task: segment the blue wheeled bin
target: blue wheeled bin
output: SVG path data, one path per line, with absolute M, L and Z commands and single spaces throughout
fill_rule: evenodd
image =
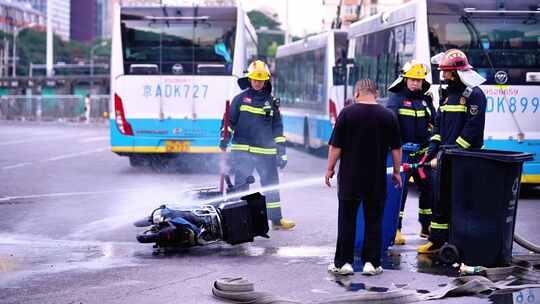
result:
M 441 152 L 438 157 L 440 180 L 440 196 L 449 201 L 451 210 L 448 243 L 443 246 L 439 253 L 444 262 L 451 263 L 462 262 L 467 265 L 491 267 L 505 266 L 510 264 L 512 256 L 512 248 L 516 214 L 517 210 L 523 161 L 533 160 L 533 155 L 528 153 L 505 151 L 473 149 L 447 149 Z
M 402 189 L 396 189 L 393 185 L 391 174 L 387 174 L 387 198 L 386 198 L 382 224 L 382 251 L 383 253 L 393 244 L 398 224 L 399 216 L 401 205 Z M 360 257 L 363 244 L 365 227 L 364 220 L 363 206 L 360 205 L 357 217 L 356 237 L 355 248 L 355 255 L 358 259 Z M 420 147 L 420 145 L 408 143 L 402 146 L 403 151 L 402 158 L 402 164 L 407 162 L 410 154 L 416 152 Z M 393 162 L 391 153 L 389 153 L 387 159 L 387 167 L 392 168 L 393 166 Z M 401 174 L 403 183 L 406 183 L 404 171 Z

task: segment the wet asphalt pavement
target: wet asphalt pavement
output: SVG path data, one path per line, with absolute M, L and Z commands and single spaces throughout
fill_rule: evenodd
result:
M 257 239 L 254 243 L 234 246 L 218 244 L 181 251 L 165 255 L 154 255 L 151 245 L 137 243 L 134 236 L 142 230 L 133 226 L 133 221 L 149 214 L 155 207 L 168 202 L 191 204 L 182 192 L 188 188 L 206 185 L 217 185 L 218 175 L 207 170 L 200 171 L 198 162 L 191 161 L 157 172 L 150 168 L 136 169 L 130 167 L 127 160 L 110 152 L 107 126 L 46 124 L 0 122 L 0 303 L 218 303 L 211 295 L 212 282 L 221 277 L 246 277 L 255 283 L 256 289 L 307 303 L 343 295 L 369 291 L 382 292 L 399 286 L 423 292 L 432 291 L 445 285 L 456 272 L 438 264 L 436 260 L 416 254 L 416 247 L 425 241 L 418 236 L 420 226 L 416 221 L 417 195 L 411 191 L 403 229 L 407 245 L 392 248 L 384 260 L 384 274 L 374 277 L 365 277 L 359 274 L 343 278 L 327 274 L 326 268 L 333 258 L 337 225 L 336 188 L 328 189 L 322 184 L 327 160 L 295 149 L 289 149 L 289 166 L 280 173 L 282 183 L 295 182 L 320 176 L 320 184 L 282 190 L 283 212 L 285 217 L 295 220 L 297 227 L 292 231 L 271 231 L 271 239 Z M 527 189 L 519 203 L 516 230 L 534 243 L 540 243 L 540 189 Z M 442 299 L 433 303 L 540 303 L 540 290 L 526 290 L 518 293 L 486 298 L 473 297 Z M 524 249 L 514 244 L 515 254 L 527 253 Z

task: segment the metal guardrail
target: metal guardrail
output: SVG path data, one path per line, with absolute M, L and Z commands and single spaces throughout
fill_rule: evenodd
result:
M 108 119 L 110 95 L 91 95 L 90 100 L 89 107 L 87 107 L 84 96 L 76 95 L 35 95 L 31 96 L 21 95 L 5 95 L 0 97 L 0 119 L 11 120 L 50 121 L 71 121 L 75 122 L 84 121 L 103 121 Z

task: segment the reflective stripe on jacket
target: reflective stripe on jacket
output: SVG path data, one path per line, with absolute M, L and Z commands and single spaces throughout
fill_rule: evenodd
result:
M 283 127 L 280 113 L 272 95 L 249 88 L 239 94 L 233 99 L 229 115 L 229 126 L 233 130 L 232 137 L 231 151 L 243 151 L 256 154 L 269 155 L 285 154 L 285 143 L 286 139 L 283 135 Z
M 444 145 L 457 145 L 463 148 L 481 148 L 483 144 L 485 121 L 485 117 L 487 100 L 482 90 L 478 87 L 474 87 L 468 98 L 463 95 L 466 86 L 460 85 L 455 87 L 449 87 L 447 90 L 447 97 L 441 100 L 432 135 L 431 140 L 437 141 Z
M 424 146 L 428 144 L 431 132 L 431 127 L 434 122 L 434 115 L 436 114 L 432 104 L 432 100 L 430 96 L 426 95 L 409 96 L 407 89 L 403 89 L 397 93 L 391 93 L 387 106 L 390 109 L 396 114 L 398 119 L 403 143 L 415 143 Z

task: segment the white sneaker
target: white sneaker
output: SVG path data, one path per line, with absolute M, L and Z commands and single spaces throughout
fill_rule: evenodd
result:
M 341 268 L 336 267 L 334 263 L 331 263 L 328 267 L 328 272 L 333 273 L 331 274 L 346 275 L 350 275 L 354 274 L 354 272 L 353 268 L 349 263 L 345 263 Z
M 380 266 L 379 265 L 376 269 L 370 262 L 366 262 L 363 268 L 362 274 L 365 275 L 375 275 L 380 274 L 383 272 L 383 268 Z

